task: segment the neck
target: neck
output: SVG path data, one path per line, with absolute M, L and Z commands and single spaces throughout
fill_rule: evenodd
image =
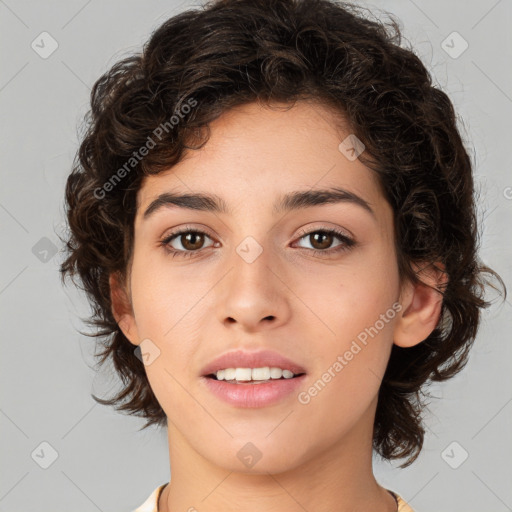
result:
M 348 433 L 335 443 L 316 450 L 314 456 L 304 455 L 298 463 L 292 464 L 286 471 L 274 472 L 260 464 L 255 465 L 251 472 L 241 472 L 228 466 L 221 467 L 204 458 L 189 444 L 184 436 L 169 422 L 168 434 L 171 469 L 171 483 L 165 487 L 160 497 L 158 512 L 174 512 L 179 510 L 209 512 L 221 510 L 228 512 L 234 511 L 255 512 L 263 510 L 270 512 L 301 512 L 305 510 L 347 512 L 355 510 L 371 510 L 375 512 L 397 512 L 397 504 L 392 495 L 378 484 L 374 477 L 372 469 L 372 445 L 373 411 L 369 411 L 371 421 L 361 421 Z

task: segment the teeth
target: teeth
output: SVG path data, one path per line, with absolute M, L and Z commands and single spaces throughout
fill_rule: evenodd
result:
M 263 367 L 259 368 L 229 368 L 220 370 L 215 373 L 217 380 L 225 380 L 229 381 L 233 380 L 240 381 L 263 381 L 271 379 L 279 379 L 283 377 L 287 379 L 291 378 L 295 375 L 291 371 L 282 369 L 277 367 Z
M 236 369 L 232 368 L 228 368 L 228 369 L 223 370 L 219 370 L 222 372 L 223 371 L 225 373 L 224 374 L 223 378 L 226 380 L 233 380 L 235 379 Z M 218 375 L 219 372 L 217 372 L 217 377 L 220 381 L 221 380 Z
M 273 379 L 278 379 L 282 377 L 283 375 L 283 371 L 279 368 L 273 367 L 271 368 L 270 369 L 270 377 Z
M 251 377 L 252 372 L 250 368 L 236 368 L 235 372 L 235 380 L 242 381 L 248 381 L 252 380 Z
M 252 379 L 250 380 L 266 380 L 270 379 L 271 375 L 270 369 L 269 367 L 266 367 L 262 368 L 256 368 L 252 369 Z

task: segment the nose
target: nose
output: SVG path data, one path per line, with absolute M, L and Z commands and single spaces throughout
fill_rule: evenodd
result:
M 219 320 L 227 326 L 237 326 L 247 332 L 251 332 L 263 329 L 274 328 L 287 322 L 291 314 L 290 301 L 292 294 L 284 276 L 284 270 L 271 255 L 269 251 L 259 249 L 256 245 L 247 244 L 239 246 L 230 261 L 230 270 L 220 284 L 218 307 Z

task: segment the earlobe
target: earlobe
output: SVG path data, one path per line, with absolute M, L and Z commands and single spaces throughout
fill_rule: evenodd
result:
M 110 275 L 109 280 L 112 313 L 121 330 L 128 340 L 134 345 L 139 345 L 139 339 L 134 316 L 128 295 L 124 287 L 121 283 L 121 279 L 118 273 L 114 273 Z
M 430 335 L 437 325 L 441 316 L 443 296 L 439 290 L 444 289 L 448 279 L 444 265 L 437 262 L 435 266 L 431 265 L 427 268 L 416 272 L 421 282 L 415 283 L 408 281 L 402 290 L 401 301 L 403 308 L 402 313 L 395 325 L 394 336 L 393 340 L 395 345 L 405 348 L 414 346 L 422 342 Z

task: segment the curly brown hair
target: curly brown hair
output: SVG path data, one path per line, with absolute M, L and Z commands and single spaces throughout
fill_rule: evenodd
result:
M 441 262 L 449 281 L 444 290 L 440 320 L 428 339 L 408 349 L 394 345 L 379 393 L 373 440 L 374 450 L 385 459 L 409 458 L 401 467 L 409 466 L 418 456 L 423 444 L 424 383 L 449 379 L 464 368 L 480 322 L 480 310 L 492 304 L 482 297 L 487 284 L 498 290 L 485 275 L 496 277 L 506 294 L 505 284 L 496 272 L 481 263 L 477 255 L 479 239 L 471 162 L 456 125 L 457 118 L 448 95 L 433 85 L 430 74 L 411 48 L 404 47 L 399 23 L 389 14 L 386 22 L 375 19 L 365 7 L 328 0 L 217 0 L 167 19 L 151 36 L 140 53 L 121 59 L 96 81 L 91 92 L 91 108 L 85 117 L 86 129 L 66 185 L 66 213 L 70 229 L 65 260 L 61 265 L 62 281 L 67 274 L 85 291 L 94 311 L 87 323 L 97 328 L 92 334 L 102 341 L 99 365 L 110 358 L 125 387 L 111 399 L 93 399 L 148 420 L 144 426 L 165 425 L 167 419 L 149 384 L 144 366 L 113 317 L 109 281 L 111 274 L 127 280 L 133 246 L 136 196 L 144 176 L 156 174 L 180 161 L 185 150 L 202 148 L 210 136 L 209 124 L 230 108 L 253 101 L 293 103 L 306 98 L 325 103 L 343 115 L 355 135 L 364 143 L 366 150 L 359 158 L 378 175 L 386 199 L 394 210 L 395 238 L 400 278 L 419 282 L 413 263 L 426 266 Z

